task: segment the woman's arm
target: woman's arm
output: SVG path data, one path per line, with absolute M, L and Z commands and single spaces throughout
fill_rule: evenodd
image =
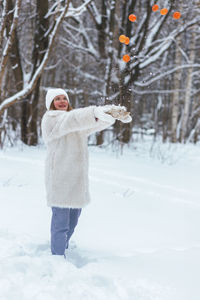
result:
M 58 110 L 54 111 L 47 111 L 44 116 L 42 120 L 42 133 L 44 141 L 47 142 L 51 141 L 51 140 L 59 138 L 69 133 L 77 131 L 86 131 L 87 134 L 90 130 L 93 132 L 104 129 L 114 123 L 114 118 L 109 118 L 104 122 L 103 122 L 96 118 L 95 112 L 98 108 L 95 106 L 88 106 L 90 107 L 75 109 L 69 112 L 61 111 Z
M 103 121 L 97 118 L 96 123 L 96 125 L 95 126 L 91 128 L 86 130 L 86 134 L 89 135 L 99 131 L 101 131 L 107 128 L 113 124 L 114 124 L 115 120 L 114 118 L 113 122 L 111 122 Z
M 118 105 L 119 106 L 113 105 L 106 105 L 104 106 L 97 107 L 94 109 L 94 113 L 96 117 L 97 122 L 95 127 L 88 129 L 87 132 L 88 135 L 94 132 L 103 130 L 104 129 L 108 127 L 115 122 L 116 119 L 124 123 L 130 123 L 132 120 L 132 118 L 129 111 L 128 113 L 126 107 Z

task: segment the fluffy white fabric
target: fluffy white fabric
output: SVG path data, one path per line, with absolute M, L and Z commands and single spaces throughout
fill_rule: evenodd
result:
M 49 110 L 52 102 L 55 97 L 61 95 L 65 95 L 68 101 L 68 103 L 70 103 L 69 100 L 68 94 L 65 92 L 66 91 L 60 88 L 56 88 L 54 89 L 49 89 L 46 95 L 46 106 L 47 110 Z
M 132 120 L 132 118 L 129 111 L 128 113 L 126 107 L 118 105 L 106 105 L 104 106 L 103 106 L 95 108 L 94 112 L 96 117 L 104 121 L 111 121 L 114 119 L 112 118 L 119 120 L 124 123 L 130 123 Z
M 103 121 L 110 122 L 112 122 L 114 118 L 109 114 L 106 113 L 109 112 L 111 108 L 111 105 L 106 105 L 104 106 L 97 107 L 94 109 L 94 113 L 96 117 L 97 118 Z
M 104 111 L 105 112 L 110 115 L 114 118 L 124 123 L 130 123 L 132 121 L 132 117 L 130 116 L 130 112 L 127 112 L 127 108 L 125 106 L 117 105 L 106 105 Z
M 130 123 L 132 121 L 132 117 L 129 115 L 124 118 L 122 119 L 118 119 L 122 122 L 125 123 Z
M 69 112 L 59 110 L 51 111 L 47 111 L 44 115 L 42 121 L 42 133 L 44 141 L 47 147 L 47 155 L 45 165 L 45 181 L 47 197 L 47 202 L 48 206 L 76 208 L 81 208 L 88 204 L 90 200 L 88 181 L 88 154 L 87 139 L 88 135 L 94 132 L 102 130 L 108 127 L 114 123 L 115 119 L 113 118 L 108 121 L 96 120 L 94 110 L 98 111 L 97 107 L 93 106 L 85 108 L 75 109 Z

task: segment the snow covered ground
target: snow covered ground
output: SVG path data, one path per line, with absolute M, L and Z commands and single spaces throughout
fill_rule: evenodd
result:
M 150 153 L 150 144 L 135 143 L 133 149 L 125 149 L 123 156 L 117 155 L 109 149 L 105 150 L 90 148 L 90 186 L 92 201 L 82 212 L 76 232 L 72 238 L 77 247 L 72 247 L 68 252 L 66 261 L 60 257 L 50 255 L 49 234 L 51 211 L 46 205 L 43 174 L 45 150 L 42 146 L 36 148 L 10 149 L 0 152 L 0 300 L 7 300 L 118 300 L 200 300 L 200 287 L 199 283 L 200 273 L 200 146 L 155 145 Z

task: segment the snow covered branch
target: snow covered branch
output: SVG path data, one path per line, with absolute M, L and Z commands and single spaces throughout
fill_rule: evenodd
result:
M 79 26 L 80 27 L 76 26 L 76 27 L 66 22 L 64 28 L 67 37 L 70 37 L 70 40 L 66 38 L 63 38 L 60 40 L 61 42 L 64 46 L 68 45 L 68 47 L 73 48 L 82 52 L 85 52 L 92 56 L 97 60 L 99 59 L 99 54 L 95 49 L 91 41 L 91 39 L 85 28 L 83 23 L 82 22 L 82 21 L 77 18 L 75 18 L 76 22 Z M 81 41 L 81 37 L 83 41 L 83 45 L 77 44 L 77 40 Z M 77 32 L 76 36 L 75 34 L 74 36 L 73 32 Z
M 144 82 L 143 83 L 139 82 L 135 82 L 133 83 L 137 86 L 143 87 L 147 86 L 146 87 L 150 85 L 154 82 L 159 80 L 177 71 L 178 70 L 190 68 L 200 68 L 200 64 L 186 64 L 188 65 L 184 65 L 176 66 L 176 67 L 156 76 L 155 77 L 150 79 L 151 80 L 147 80 L 143 79 Z
M 65 14 L 66 19 L 68 17 L 78 16 L 82 14 L 85 10 L 86 7 L 93 1 L 95 0 L 88 0 L 83 3 L 83 4 L 76 8 L 72 7 L 72 8 L 70 7 L 66 15 Z
M 143 56 L 142 62 L 140 62 L 140 69 L 142 69 L 146 67 L 159 59 L 164 52 L 168 49 L 174 41 L 177 36 L 178 36 L 188 28 L 194 25 L 195 24 L 199 24 L 200 22 L 200 18 L 198 17 L 196 18 L 195 18 L 191 21 L 183 25 L 179 28 L 180 27 L 177 28 L 160 44 L 159 45 L 152 48 L 152 45 L 150 44 L 146 44 L 144 53 L 141 53 L 141 56 Z
M 88 11 L 90 15 L 96 26 L 97 28 L 100 24 L 101 26 L 101 17 L 100 13 L 99 13 L 97 8 L 94 2 L 89 6 L 88 4 L 87 7 Z M 83 0 L 81 1 L 85 4 L 86 2 Z
M 6 25 L 6 21 L 7 21 L 6 15 L 8 4 L 8 0 L 4 0 L 6 1 L 3 1 L 3 7 L 1 19 L 0 35 L 0 47 L 2 47 L 2 43 L 4 31 Z
M 21 4 L 21 0 L 17 0 L 16 2 L 14 14 L 13 21 L 10 29 L 9 36 L 4 49 L 3 52 L 0 65 L 0 88 L 1 90 L 1 85 L 3 77 L 5 70 L 6 65 L 8 58 L 9 51 L 11 48 L 13 41 L 16 27 L 17 27 L 18 20 L 19 16 L 19 12 Z M 2 27 L 4 25 L 3 23 Z M 5 11 L 4 12 L 5 14 Z
M 68 10 L 69 6 L 70 0 L 68 0 L 62 12 L 56 21 L 53 29 L 49 37 L 49 46 L 43 58 L 41 63 L 34 74 L 30 81 L 24 88 L 24 89 L 12 96 L 4 100 L 0 105 L 0 115 L 7 108 L 16 102 L 22 99 L 28 95 L 34 88 L 46 65 L 51 51 L 53 47 L 53 43 L 55 39 L 56 34 L 60 25 L 64 18 Z

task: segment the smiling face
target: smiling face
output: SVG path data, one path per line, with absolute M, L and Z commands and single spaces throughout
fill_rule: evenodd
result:
M 53 101 L 54 105 L 56 110 L 63 110 L 67 111 L 68 105 L 68 101 L 65 95 L 59 95 L 55 97 Z

